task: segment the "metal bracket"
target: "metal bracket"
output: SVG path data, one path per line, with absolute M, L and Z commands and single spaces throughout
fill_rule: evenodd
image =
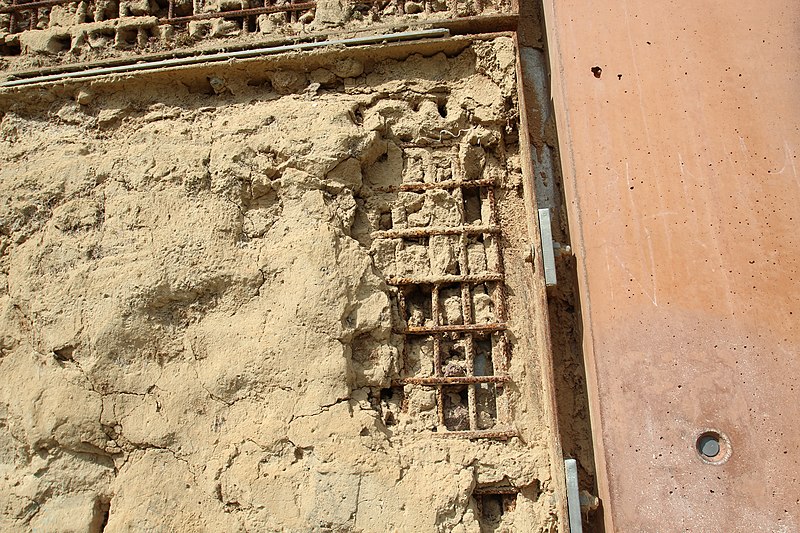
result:
M 565 459 L 565 468 L 567 492 L 567 497 L 569 521 L 569 529 L 570 533 L 582 533 L 582 517 L 580 497 L 578 482 L 578 478 L 577 463 L 575 459 Z
M 538 209 L 539 225 L 541 239 L 542 253 L 545 281 L 547 286 L 553 286 L 557 284 L 554 244 L 552 234 L 550 215 L 550 208 Z
M 572 255 L 571 246 L 553 241 L 550 213 L 550 208 L 542 208 L 538 210 L 539 225 L 542 249 L 542 255 L 544 270 L 545 281 L 547 286 L 556 286 L 557 280 L 555 258 Z M 532 246 L 531 259 L 535 258 L 536 252 L 535 246 Z

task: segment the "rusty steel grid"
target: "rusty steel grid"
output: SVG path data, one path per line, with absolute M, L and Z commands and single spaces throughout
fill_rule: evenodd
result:
M 389 277 L 387 284 L 398 287 L 397 296 L 398 311 L 407 325 L 398 331 L 405 336 L 426 336 L 431 340 L 433 375 L 408 377 L 395 381 L 395 385 L 435 387 L 437 428 L 432 434 L 443 437 L 506 439 L 517 435 L 511 424 L 507 395 L 503 394 L 503 386 L 512 380 L 507 374 L 508 362 L 508 340 L 505 333 L 507 313 L 503 263 L 500 242 L 501 229 L 496 212 L 495 179 L 464 180 L 457 178 L 434 183 L 406 183 L 396 186 L 379 188 L 381 192 L 405 192 L 437 190 L 451 191 L 461 206 L 459 224 L 454 226 L 433 226 L 402 228 L 371 232 L 373 239 L 413 239 L 443 235 L 457 238 L 457 273 L 421 276 Z M 467 420 L 465 429 L 448 429 L 445 405 L 445 393 L 463 391 L 466 386 Z M 430 296 L 430 316 L 427 325 L 409 325 L 407 293 L 415 287 L 428 289 L 421 292 Z M 477 324 L 473 304 L 473 286 L 486 283 L 494 305 L 496 321 Z M 443 343 L 445 339 L 463 342 L 464 352 L 465 376 L 448 375 L 444 366 Z M 441 289 L 448 286 L 459 287 L 461 303 L 461 324 L 445 324 L 442 315 Z M 464 190 L 477 188 L 482 192 L 481 201 L 488 205 L 488 220 L 481 224 L 469 224 L 466 215 Z M 468 246 L 470 236 L 483 236 L 487 271 L 470 275 Z M 493 428 L 480 429 L 477 387 L 490 386 L 488 393 L 494 403 Z M 475 361 L 476 357 L 475 334 L 484 339 L 488 335 L 492 340 L 491 350 L 487 354 L 491 375 L 476 375 Z M 461 175 L 457 159 L 452 162 L 453 175 Z M 402 355 L 407 356 L 407 342 Z

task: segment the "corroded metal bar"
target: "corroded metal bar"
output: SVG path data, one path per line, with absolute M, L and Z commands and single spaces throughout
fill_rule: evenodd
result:
M 507 372 L 510 363 L 508 339 L 505 334 L 500 334 L 496 340 L 496 346 L 493 346 L 492 355 L 492 363 L 496 371 Z M 507 318 L 507 297 L 504 283 L 497 283 L 494 288 L 493 299 L 495 303 L 496 319 L 500 322 L 505 322 Z M 496 391 L 495 398 L 496 415 L 499 422 L 504 423 L 510 423 L 511 413 L 507 391 Z M 490 187 L 487 191 L 487 200 L 489 204 L 489 224 L 499 225 L 498 209 L 495 189 Z M 502 242 L 502 235 L 493 236 L 495 253 L 495 269 L 505 277 Z
M 436 377 L 442 377 L 441 344 L 441 339 L 439 335 L 433 335 L 433 342 L 434 373 Z M 432 289 L 431 294 L 431 310 L 434 326 L 440 326 L 440 320 L 439 287 L 435 285 Z M 436 393 L 437 412 L 440 427 L 445 427 L 444 406 L 444 398 L 442 386 L 438 385 Z
M 7 12 L 10 13 L 9 22 L 9 33 L 16 33 L 17 26 L 16 13 L 17 13 L 14 9 L 17 3 L 17 0 L 11 0 L 11 6 L 5 9 L 10 9 L 12 10 Z M 0 10 L 0 13 L 3 13 L 7 11 Z
M 437 226 L 378 231 L 372 232 L 371 237 L 375 239 L 408 238 L 416 238 L 435 235 L 466 235 L 495 234 L 501 231 L 500 226 L 484 225 L 464 225 L 460 226 Z
M 399 385 L 415 385 L 428 386 L 451 385 L 467 385 L 485 383 L 503 384 L 510 381 L 510 377 L 503 375 L 496 375 L 492 376 L 444 376 L 440 377 L 436 376 L 430 377 L 406 378 L 395 381 Z
M 158 19 L 160 24 L 169 24 L 226 17 L 243 17 L 262 14 L 284 12 L 305 11 L 316 7 L 316 2 L 306 2 L 302 3 L 292 4 L 287 5 L 263 7 L 229 11 L 197 14 L 188 16 Z
M 505 323 L 483 323 L 479 324 L 467 324 L 432 326 L 410 326 L 400 332 L 406 334 L 421 335 L 452 332 L 456 333 L 463 332 L 469 333 L 474 332 L 480 333 L 485 332 L 491 332 L 502 331 L 508 328 Z
M 474 322 L 472 303 L 471 288 L 468 283 L 461 283 L 461 296 L 462 320 L 464 327 L 471 327 Z M 468 402 L 469 425 L 471 430 L 478 430 L 478 425 L 476 392 L 474 384 L 469 384 L 468 389 Z M 474 337 L 469 333 L 465 338 L 466 371 L 468 376 L 475 376 L 475 371 L 474 365 L 475 359 Z M 459 249 L 458 260 L 460 273 L 469 274 L 469 265 L 467 245 L 467 235 L 462 233 L 459 238 Z M 460 211 L 461 223 L 466 224 L 466 214 L 464 204 L 463 189 L 458 189 L 458 195 L 461 207 Z M 458 167 L 458 159 L 455 159 L 456 171 L 461 171 Z
M 508 371 L 509 365 L 509 357 L 508 353 L 509 347 L 508 340 L 505 334 L 501 334 L 497 336 L 496 344 L 492 350 L 492 364 L 495 372 L 504 373 Z M 495 389 L 495 401 L 496 417 L 499 423 L 506 424 L 511 422 L 511 411 L 507 391 L 502 389 Z
M 454 438 L 477 439 L 483 438 L 492 439 L 507 439 L 518 436 L 516 430 L 478 430 L 476 431 L 450 431 L 433 433 L 433 436 L 445 438 Z
M 401 142 L 397 144 L 402 148 L 420 148 L 424 149 L 437 148 L 450 148 L 458 146 L 460 143 L 459 136 L 470 130 L 458 130 L 454 132 L 445 129 L 439 130 L 439 138 L 427 137 L 423 138 L 419 138 L 415 141 Z
M 380 192 L 406 192 L 421 191 L 439 189 L 452 190 L 450 189 L 465 188 L 494 187 L 497 184 L 494 178 L 483 178 L 475 180 L 463 180 L 459 179 L 453 180 L 448 180 L 436 183 L 407 183 L 395 186 L 385 187 L 378 187 L 373 190 Z
M 43 7 L 49 7 L 57 5 L 62 5 L 66 4 L 77 3 L 76 0 L 41 0 L 23 4 L 19 4 L 16 0 L 12 0 L 11 5 L 0 7 L 0 14 L 12 14 Z M 14 31 L 9 33 L 15 33 Z
M 407 324 L 408 319 L 407 312 L 407 304 L 404 292 L 401 288 L 401 290 L 397 290 L 398 306 L 398 311 L 401 320 Z M 408 361 L 408 353 L 409 345 L 404 336 L 404 340 L 402 348 L 402 363 L 405 368 L 406 361 Z
M 398 308 L 398 312 L 401 319 L 407 323 L 408 318 L 407 313 L 407 305 L 404 292 L 401 290 L 397 290 Z
M 470 429 L 474 430 L 478 429 L 477 406 L 476 392 L 474 383 L 470 383 L 468 386 L 468 405 Z M 474 380 L 480 378 L 475 376 L 474 359 L 475 355 L 474 340 L 472 335 L 467 335 L 466 339 L 465 353 L 466 351 L 466 362 L 467 366 L 466 370 L 469 377 Z
M 507 371 L 509 361 L 508 360 L 508 342 L 505 335 L 502 334 L 497 337 L 496 343 L 493 347 L 492 352 L 492 363 L 496 371 L 503 372 Z
M 472 494 L 475 495 L 515 495 L 520 493 L 520 489 L 513 487 L 509 487 L 505 486 L 503 487 L 474 487 Z
M 416 278 L 408 277 L 393 277 L 387 279 L 387 284 L 396 286 L 409 285 L 434 285 L 434 286 L 451 284 L 468 283 L 472 284 L 496 281 L 502 281 L 503 277 L 502 273 L 492 272 L 475 275 L 451 275 L 429 276 Z
M 497 285 L 495 289 L 496 295 L 494 299 L 498 321 L 506 321 L 506 298 L 505 287 L 502 283 Z M 499 225 L 497 214 L 497 206 L 494 188 L 489 188 L 487 194 L 489 205 L 489 216 L 491 225 Z M 502 237 L 498 235 L 494 242 L 495 246 L 496 260 L 495 267 L 500 274 L 504 276 L 504 266 L 501 241 Z

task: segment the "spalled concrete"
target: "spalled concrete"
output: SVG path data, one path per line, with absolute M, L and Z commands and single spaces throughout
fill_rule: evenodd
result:
M 0 97 L 2 224 L 0 372 L 7 378 L 0 388 L 0 526 L 9 532 L 44 527 L 66 516 L 84 530 L 239 531 L 551 531 L 560 527 L 560 481 L 545 359 L 548 353 L 543 288 L 531 270 L 519 145 L 514 42 L 507 36 L 442 43 L 448 54 L 410 45 L 382 48 L 390 58 L 377 57 L 373 50 L 345 54 L 333 51 L 54 86 L 4 92 Z M 432 238 L 429 246 L 373 237 L 376 231 L 490 223 L 501 227 L 510 355 L 506 393 L 514 437 L 480 439 L 437 435 L 446 429 L 463 430 L 457 398 L 449 397 L 448 428 L 438 425 L 427 389 L 398 380 L 425 375 L 421 361 L 405 355 L 404 326 L 418 324 L 400 314 L 398 293 L 388 281 L 399 273 L 458 275 L 455 255 L 468 256 L 471 275 L 497 268 L 493 238 L 470 241 L 462 252 L 447 238 Z M 484 196 L 465 200 L 461 192 L 388 193 L 379 187 L 447 181 L 455 164 L 466 180 L 492 179 L 498 203 L 492 216 Z M 477 288 L 470 294 L 476 323 L 493 323 L 500 315 L 495 291 Z M 442 291 L 443 319 L 449 326 L 464 322 L 464 293 Z M 485 386 L 476 396 L 479 429 L 493 429 L 498 417 Z M 468 373 L 460 340 L 447 349 L 448 378 Z M 486 351 L 479 347 L 481 372 L 488 373 Z

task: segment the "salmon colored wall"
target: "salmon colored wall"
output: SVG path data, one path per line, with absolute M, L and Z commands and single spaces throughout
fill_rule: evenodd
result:
M 607 530 L 625 532 L 660 531 L 800 531 L 800 381 L 800 252 L 800 4 L 795 0 L 672 0 L 545 0 L 545 13 L 572 243 L 578 262 L 589 389 L 601 497 Z M 696 437 L 705 429 L 718 430 L 729 437 L 733 453 L 723 465 L 705 465 L 694 449 Z

